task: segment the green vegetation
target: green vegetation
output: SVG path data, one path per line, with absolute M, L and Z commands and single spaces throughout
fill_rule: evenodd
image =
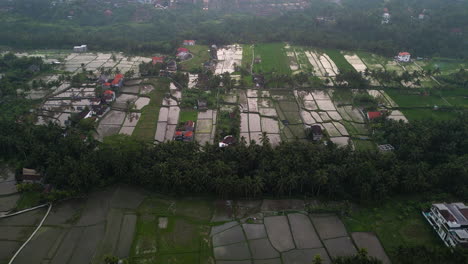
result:
M 373 206 L 360 207 L 356 208 L 347 216 L 343 217 L 344 222 L 349 232 L 366 232 L 371 231 L 376 233 L 389 256 L 393 261 L 396 257 L 396 248 L 400 246 L 408 247 L 419 246 L 424 246 L 435 247 L 442 246 L 442 243 L 420 212 L 430 204 L 417 202 L 422 199 L 413 197 L 409 198 L 405 197 L 390 200 L 382 204 L 377 204 Z
M 236 107 L 233 112 L 224 111 L 220 111 L 218 114 L 217 128 L 216 130 L 217 136 L 217 140 L 221 140 L 222 139 L 226 136 L 231 135 L 235 138 L 238 139 L 240 138 L 240 111 L 238 107 Z
M 184 199 L 176 200 L 154 196 L 149 196 L 142 204 L 138 210 L 137 230 L 134 239 L 129 261 L 131 263 L 143 263 L 152 262 L 190 264 L 194 264 L 198 263 L 202 264 L 207 263 L 212 259 L 212 250 L 210 246 L 208 236 L 210 228 L 210 220 L 212 212 L 212 208 L 209 200 L 196 199 Z
M 440 106 L 448 106 L 447 102 L 442 98 L 438 96 L 427 93 L 423 91 L 411 89 L 402 90 L 390 89 L 386 89 L 385 92 L 401 107 L 426 107 L 431 108 L 435 106 L 435 105 Z
M 194 110 L 185 109 L 181 109 L 180 113 L 179 120 L 180 123 L 184 123 L 188 121 L 192 121 L 196 122 L 198 114 L 198 112 Z
M 352 139 L 352 141 L 356 149 L 362 151 L 374 151 L 378 148 L 376 148 L 376 144 L 373 141 L 369 140 Z
M 253 55 L 254 49 L 253 45 L 249 45 L 243 44 L 245 45 L 242 45 L 243 52 L 242 57 L 242 67 L 248 70 L 249 72 L 251 69 L 251 68 L 253 61 Z
M 300 47 L 294 47 L 294 50 L 296 54 L 297 61 L 299 65 L 301 70 L 307 73 L 313 73 L 314 70 L 312 65 L 310 63 L 304 51 L 304 48 Z
M 425 120 L 429 119 L 440 120 L 445 120 L 452 119 L 456 118 L 457 112 L 452 110 L 444 110 L 422 109 L 402 109 L 402 111 L 410 122 L 416 120 Z
M 468 68 L 468 62 L 456 59 L 447 58 L 435 57 L 428 61 L 419 61 L 415 62 L 418 63 L 425 71 L 430 70 L 435 71 L 433 70 L 439 69 L 440 70 L 442 75 L 447 75 L 458 72 L 460 69 L 464 69 Z
M 39 205 L 42 197 L 40 191 L 24 191 L 26 192 L 22 192 L 20 198 L 17 202 L 16 210 L 20 210 L 26 209 Z
M 370 70 L 378 70 L 378 69 L 386 66 L 389 60 L 388 58 L 367 52 L 361 51 L 357 51 L 356 53 L 366 65 Z M 372 65 L 379 65 L 382 67 L 374 66 Z
M 210 57 L 209 52 L 209 47 L 205 45 L 196 45 L 192 46 L 187 46 L 190 52 L 193 56 L 194 57 L 186 61 L 181 62 L 180 64 L 183 70 L 190 71 L 188 72 L 193 72 L 199 70 L 205 62 L 209 61 Z
M 156 88 L 149 94 L 151 100 L 149 104 L 144 107 L 141 111 L 141 116 L 134 131 L 132 135 L 133 137 L 152 142 L 154 138 L 156 130 L 159 112 L 159 110 L 162 104 L 162 100 L 169 91 L 169 80 L 165 79 L 151 79 L 153 80 L 149 83 Z
M 255 44 L 255 57 L 259 57 L 262 63 L 254 64 L 254 73 L 270 73 L 274 72 L 278 74 L 284 74 L 288 75 L 292 73 L 291 72 L 289 66 L 289 61 L 284 50 L 284 43 L 267 43 L 263 44 Z
M 326 49 L 325 52 L 332 60 L 336 65 L 340 71 L 341 72 L 351 71 L 355 71 L 355 70 L 351 64 L 345 59 L 343 55 L 339 50 L 331 49 Z
M 198 89 L 193 89 L 189 90 L 184 90 L 182 98 L 181 107 L 188 109 L 193 109 L 198 107 L 198 100 L 203 100 L 207 102 L 207 106 L 208 108 L 212 108 L 217 105 L 216 104 L 216 96 L 215 91 L 210 91 L 212 90 L 205 91 Z

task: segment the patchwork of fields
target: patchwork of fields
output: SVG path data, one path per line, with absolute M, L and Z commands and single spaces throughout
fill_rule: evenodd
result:
M 398 73 L 439 69 L 442 76 L 456 72 L 459 68 L 466 68 L 466 62 L 439 58 L 428 60 L 419 60 L 408 63 L 398 63 L 392 59 L 365 52 L 353 52 L 295 46 L 283 42 L 251 45 L 227 45 L 218 50 L 218 60 L 215 73 L 220 74 L 225 72 L 234 73 L 233 78 L 244 82 L 245 87 L 232 90 L 226 95 L 218 96 L 214 105 L 206 112 L 195 109 L 181 109 L 180 105 L 184 91 L 174 85 L 167 79 L 136 79 L 127 81 L 113 104 L 98 121 L 96 137 L 101 140 L 106 136 L 117 134 L 132 135 L 150 141 L 163 142 L 173 139 L 176 128 L 181 122 L 194 121 L 196 125 L 194 139 L 200 143 L 215 143 L 217 133 L 218 111 L 228 113 L 237 107 L 241 108 L 239 137 L 244 137 L 248 144 L 253 140 L 259 144 L 267 138 L 275 146 L 282 141 L 305 140 L 307 128 L 318 123 L 332 140 L 340 145 L 347 145 L 350 139 L 355 142 L 354 146 L 373 146 L 372 142 L 366 141 L 369 135 L 366 123 L 366 113 L 354 105 L 353 98 L 360 95 L 354 91 L 345 92 L 331 89 L 335 82 L 335 76 L 341 72 L 350 71 L 360 72 L 381 70 L 394 71 Z M 408 121 L 428 118 L 445 119 L 455 116 L 452 107 L 466 108 L 468 104 L 468 94 L 464 89 L 436 91 L 438 84 L 437 77 L 420 77 L 422 89 L 408 83 L 399 89 L 382 87 L 379 81 L 367 76 L 374 89 L 367 90 L 368 94 L 380 103 L 389 113 L 389 119 Z M 96 87 L 93 83 L 77 88 L 70 87 L 70 83 L 65 81 L 48 96 L 38 112 L 38 124 L 44 124 L 50 121 L 64 125 L 72 115 L 99 102 L 94 102 Z M 58 51 L 17 55 L 24 56 L 40 56 L 49 61 L 63 60 L 62 70 L 76 72 L 84 66 L 87 70 L 96 71 L 101 67 L 125 72 L 131 70 L 138 74 L 138 63 L 148 62 L 150 58 L 135 56 L 125 56 L 120 53 L 70 53 Z M 198 45 L 190 48 L 194 56 L 181 64 L 183 70 L 193 70 L 209 59 L 208 46 Z M 304 73 L 323 84 L 314 91 L 295 86 L 280 78 L 293 75 Z M 237 64 L 249 72 L 264 75 L 267 85 L 255 87 L 251 76 L 240 76 L 236 69 Z M 190 74 L 189 88 L 197 90 L 197 75 Z M 46 96 L 46 92 L 34 89 L 30 94 L 31 99 Z M 38 78 L 48 81 L 58 80 L 58 75 L 47 75 Z
M 332 213 L 309 213 L 308 209 L 321 204 L 317 201 L 299 200 L 215 200 L 199 198 L 175 198 L 158 195 L 149 195 L 143 190 L 125 186 L 120 186 L 92 193 L 86 198 L 69 200 L 55 204 L 40 230 L 18 255 L 13 263 L 29 263 L 32 258 L 41 262 L 66 264 L 67 263 L 102 263 L 104 257 L 110 255 L 125 259 L 132 263 L 169 263 L 180 264 L 231 263 L 310 263 L 316 255 L 320 255 L 324 263 L 329 263 L 332 257 L 354 255 L 359 247 L 367 248 L 370 255 L 379 258 L 385 263 L 389 263 L 389 259 L 375 234 L 364 232 L 349 232 L 339 217 Z M 6 262 L 27 238 L 45 215 L 45 209 L 38 209 L 34 211 L 6 218 L 0 219 L 0 229 L 10 231 L 0 233 L 0 243 L 3 249 L 0 253 L 0 259 Z

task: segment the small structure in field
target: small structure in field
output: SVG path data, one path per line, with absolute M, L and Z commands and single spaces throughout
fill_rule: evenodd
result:
M 88 49 L 87 45 L 82 45 L 78 46 L 74 46 L 73 51 L 77 53 L 83 53 L 88 51 Z
M 367 118 L 370 122 L 371 121 L 378 118 L 382 117 L 382 113 L 378 111 L 373 111 L 375 112 L 367 112 Z
M 411 57 L 411 54 L 408 52 L 400 52 L 397 57 L 397 60 L 400 62 L 409 62 Z
M 388 8 L 384 8 L 383 10 L 384 14 L 383 12 L 381 23 L 384 24 L 388 24 L 390 21 L 391 16 L 390 15 Z
M 219 147 L 226 147 L 232 145 L 236 142 L 235 138 L 231 135 L 227 135 L 229 136 L 225 136 L 221 142 L 219 142 Z
M 193 46 L 197 43 L 196 42 L 195 40 L 184 40 L 183 43 L 183 45 L 188 46 Z
M 159 63 L 164 63 L 164 57 L 158 57 L 156 56 L 152 58 L 152 64 L 155 65 Z
M 43 176 L 35 170 L 33 169 L 23 168 L 22 173 L 20 176 L 20 180 L 24 183 L 29 183 L 33 184 L 42 183 L 43 179 Z
M 423 212 L 424 217 L 434 229 L 446 246 L 451 247 L 461 246 L 466 248 L 468 245 L 468 207 L 463 203 L 459 202 L 457 203 L 440 203 L 432 204 L 431 208 L 427 211 Z
M 208 109 L 207 102 L 206 100 L 202 100 L 201 99 L 197 100 L 198 111 L 199 110 L 206 110 Z
M 312 140 L 315 141 L 320 141 L 322 139 L 323 135 L 322 127 L 319 125 L 312 125 L 310 128 L 310 132 L 312 135 Z
M 382 144 L 384 145 L 379 145 L 378 147 L 379 151 L 384 152 L 389 152 L 394 151 L 395 148 L 390 144 Z
M 256 64 L 260 64 L 262 61 L 260 57 L 256 57 L 254 60 L 255 65 Z

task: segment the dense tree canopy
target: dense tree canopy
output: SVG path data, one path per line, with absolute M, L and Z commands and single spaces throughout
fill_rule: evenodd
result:
M 52 5 L 46 0 L 26 0 L 10 1 L 2 0 L 0 5 L 11 7 L 11 11 L 2 14 L 0 21 L 0 44 L 21 48 L 68 48 L 77 44 L 86 43 L 93 49 L 117 49 L 142 52 L 172 52 L 181 39 L 195 39 L 206 44 L 246 43 L 287 41 L 299 44 L 344 49 L 362 49 L 390 56 L 401 50 L 406 50 L 418 56 L 433 56 L 468 57 L 466 48 L 467 43 L 468 1 L 406 0 L 379 1 L 371 0 L 346 0 L 338 4 L 323 0 L 311 0 L 310 8 L 302 11 L 281 13 L 268 16 L 259 16 L 247 13 L 229 12 L 225 10 L 203 11 L 198 7 L 162 11 L 135 4 L 119 4 L 117 9 L 112 2 L 90 1 L 75 1 Z M 381 24 L 383 8 L 387 8 L 391 14 L 391 23 Z M 326 22 L 320 22 L 316 17 L 327 17 Z M 426 14 L 424 19 L 417 19 L 420 13 Z M 112 15 L 104 15 L 107 10 L 112 10 Z
M 257 197 L 265 194 L 280 196 L 305 194 L 310 195 L 319 195 L 334 199 L 351 199 L 367 201 L 386 198 L 398 194 L 425 192 L 450 192 L 461 197 L 468 195 L 468 116 L 460 116 L 457 120 L 402 123 L 387 121 L 377 128 L 376 133 L 397 149 L 394 153 L 364 152 L 338 148 L 331 144 L 326 145 L 300 142 L 284 143 L 274 149 L 267 143 L 247 146 L 241 142 L 236 146 L 222 149 L 208 145 L 201 148 L 198 144 L 175 142 L 153 145 L 128 136 L 118 135 L 107 138 L 102 144 L 90 138 L 83 140 L 84 131 L 77 128 L 64 129 L 54 126 L 33 126 L 26 123 L 0 122 L 0 159 L 8 160 L 15 159 L 19 166 L 36 168 L 46 175 L 48 181 L 59 188 L 87 191 L 95 187 L 117 182 L 140 184 L 152 190 L 179 194 L 188 193 L 216 193 L 223 197 Z

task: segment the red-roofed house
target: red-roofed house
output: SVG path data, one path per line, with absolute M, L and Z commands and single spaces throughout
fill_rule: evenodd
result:
M 409 62 L 410 60 L 411 54 L 408 52 L 400 52 L 397 57 L 397 60 L 401 62 Z
M 194 46 L 196 42 L 195 40 L 184 40 L 183 43 L 183 45 L 190 46 Z
M 190 49 L 184 48 L 178 48 L 177 50 L 177 54 L 183 52 L 187 52 L 188 54 L 189 50 Z
M 116 97 L 115 94 L 115 92 L 111 90 L 105 90 L 103 93 L 103 98 L 106 103 L 110 103 L 114 101 Z
M 114 87 L 121 87 L 123 84 L 124 75 L 122 74 L 117 74 L 111 83 L 111 86 Z
M 178 47 L 176 56 L 181 60 L 186 60 L 190 58 L 190 51 L 186 48 L 179 48 Z
M 158 63 L 163 63 L 164 61 L 164 57 L 153 57 L 152 60 L 153 65 L 157 64 Z
M 367 117 L 369 121 L 374 119 L 379 118 L 383 115 L 382 114 L 381 112 L 367 112 Z

